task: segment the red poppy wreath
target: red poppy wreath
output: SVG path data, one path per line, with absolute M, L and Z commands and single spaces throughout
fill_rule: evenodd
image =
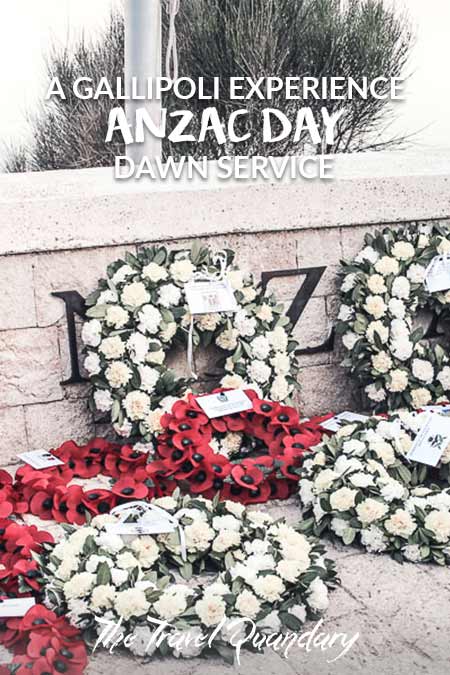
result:
M 193 394 L 175 403 L 170 413 L 164 414 L 160 420 L 161 432 L 155 437 L 153 450 L 139 444 L 133 447 L 95 438 L 82 447 L 70 440 L 51 452 L 65 463 L 59 466 L 37 470 L 27 465 L 19 468 L 14 481 L 5 471 L 0 476 L 0 505 L 2 513 L 30 513 L 46 520 L 83 524 L 87 514 L 91 516 L 109 512 L 113 507 L 131 500 L 145 500 L 172 494 L 177 486 L 185 487 L 188 492 L 210 498 L 219 493 L 221 498 L 240 502 L 244 504 L 265 502 L 271 499 L 285 499 L 296 490 L 305 453 L 320 442 L 322 434 L 319 425 L 326 418 L 314 418 L 300 423 L 298 412 L 293 408 L 259 398 L 253 391 L 246 391 L 253 404 L 250 410 L 214 419 L 207 417 Z
M 304 455 L 313 446 L 317 445 L 321 439 L 320 423 L 325 418 L 316 418 L 301 422 L 297 411 L 291 407 L 261 399 L 250 389 L 244 393 L 252 400 L 252 409 L 210 420 L 198 403 L 198 397 L 191 394 L 185 399 L 175 403 L 170 413 L 164 414 L 160 421 L 162 431 L 156 438 L 156 461 L 160 463 L 164 475 L 180 482 L 186 482 L 191 493 L 199 493 L 209 498 L 220 492 L 221 498 L 238 501 L 244 504 L 265 502 L 271 499 L 285 499 L 291 494 L 299 480 L 299 475 Z M 212 393 L 219 393 L 226 390 L 218 389 Z

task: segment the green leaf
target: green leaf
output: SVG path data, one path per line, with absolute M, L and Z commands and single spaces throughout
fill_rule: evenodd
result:
M 102 562 L 99 566 L 97 570 L 97 585 L 105 585 L 110 583 L 112 578 L 109 566 L 106 562 Z

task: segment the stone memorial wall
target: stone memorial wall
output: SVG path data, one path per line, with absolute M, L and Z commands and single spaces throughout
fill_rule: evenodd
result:
M 354 256 L 362 246 L 364 234 L 381 226 L 418 221 L 450 222 L 450 161 L 438 153 L 428 157 L 407 153 L 380 153 L 336 158 L 334 182 L 296 182 L 277 184 L 220 184 L 212 178 L 206 183 L 114 183 L 109 169 L 0 176 L 0 460 L 2 465 L 14 463 L 18 452 L 41 447 L 49 448 L 70 437 L 80 442 L 103 429 L 96 425 L 86 406 L 88 384 L 64 382 L 74 378 L 76 359 L 70 358 L 69 339 L 79 334 L 82 318 L 74 312 L 75 332 L 70 333 L 70 301 L 50 294 L 72 291 L 83 298 L 92 290 L 110 262 L 146 244 L 161 242 L 174 247 L 187 247 L 197 237 L 217 248 L 228 247 L 236 250 L 238 265 L 264 279 L 298 318 L 294 332 L 304 353 L 301 357 L 301 409 L 305 414 L 359 407 L 354 388 L 341 367 L 342 354 L 337 340 L 333 345 L 332 327 L 339 308 L 337 293 L 339 260 Z

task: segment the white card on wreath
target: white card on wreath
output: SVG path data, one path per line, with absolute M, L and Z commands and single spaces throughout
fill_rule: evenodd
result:
M 234 292 L 229 281 L 225 279 L 223 280 L 199 281 L 188 282 L 185 286 L 185 294 L 191 315 L 226 312 L 236 312 L 238 307 Z
M 430 413 L 426 419 L 407 455 L 407 459 L 434 467 L 438 464 L 446 448 L 450 442 L 450 418 Z
M 340 413 L 320 424 L 321 427 L 327 431 L 336 432 L 342 427 L 348 424 L 355 422 L 365 422 L 368 418 L 368 416 L 348 411 Z
M 24 598 L 9 598 L 0 600 L 0 618 L 6 618 L 23 617 L 36 603 L 34 598 L 30 597 L 26 597 Z
M 240 412 L 252 409 L 253 405 L 251 400 L 243 390 L 238 389 L 228 391 L 196 398 L 196 400 L 207 416 L 211 419 Z
M 450 254 L 441 255 L 435 256 L 428 266 L 425 275 L 425 284 L 429 293 L 450 290 Z
M 133 535 L 137 536 L 161 534 L 174 532 L 176 529 L 176 525 L 168 520 L 160 518 L 152 521 L 142 520 L 135 522 L 124 522 L 113 524 L 108 524 L 106 530 L 109 534 L 124 535 Z
M 28 451 L 17 455 L 19 458 L 34 469 L 44 469 L 62 465 L 65 463 L 47 451 L 45 450 L 37 450 L 33 451 Z

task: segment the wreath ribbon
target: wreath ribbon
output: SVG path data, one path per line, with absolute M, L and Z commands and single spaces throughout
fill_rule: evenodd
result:
M 184 514 L 186 510 L 182 509 L 175 515 L 170 514 L 165 510 L 158 506 L 140 501 L 134 501 L 114 507 L 110 513 L 120 517 L 122 524 L 129 516 L 139 516 L 140 522 L 146 524 L 146 515 L 153 512 L 159 515 L 174 528 L 166 532 L 178 531 L 180 541 L 181 555 L 183 562 L 187 562 L 187 554 L 186 539 L 184 529 L 179 520 Z

